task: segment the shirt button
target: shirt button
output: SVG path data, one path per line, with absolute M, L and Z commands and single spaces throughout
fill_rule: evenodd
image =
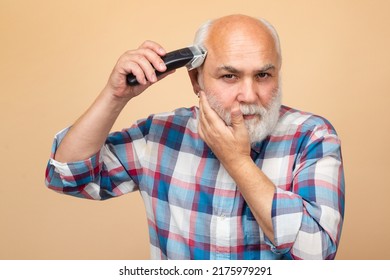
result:
M 220 218 L 222 221 L 225 220 L 226 216 L 225 214 L 221 214 L 220 217 Z

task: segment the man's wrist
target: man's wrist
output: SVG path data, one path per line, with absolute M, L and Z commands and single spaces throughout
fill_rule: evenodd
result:
M 233 178 L 238 175 L 243 174 L 243 173 L 254 165 L 253 161 L 250 156 L 242 155 L 244 156 L 236 157 L 237 158 L 231 160 L 227 163 L 223 164 L 225 168 Z
M 132 98 L 130 97 L 120 97 L 116 95 L 110 90 L 106 88 L 102 91 L 101 96 L 101 97 L 104 101 L 104 103 L 108 105 L 112 111 L 121 111 L 127 104 Z

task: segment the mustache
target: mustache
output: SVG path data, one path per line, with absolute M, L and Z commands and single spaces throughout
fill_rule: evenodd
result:
M 240 104 L 240 110 L 243 115 L 258 115 L 263 116 L 267 112 L 266 108 L 263 107 L 259 105 L 251 104 Z

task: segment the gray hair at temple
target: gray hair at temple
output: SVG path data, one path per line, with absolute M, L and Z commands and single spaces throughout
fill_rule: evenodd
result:
M 195 35 L 194 41 L 194 45 L 198 45 L 202 47 L 205 47 L 205 42 L 208 35 L 208 33 L 214 21 L 215 20 L 208 20 L 200 26 Z M 278 34 L 275 28 L 266 20 L 262 18 L 255 18 L 267 28 L 274 40 L 275 46 L 276 46 L 276 50 L 279 56 L 280 61 L 280 63 L 282 59 L 280 42 Z

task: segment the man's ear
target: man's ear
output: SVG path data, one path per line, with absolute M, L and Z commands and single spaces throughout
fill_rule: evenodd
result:
M 192 84 L 193 90 L 196 95 L 198 95 L 198 93 L 201 89 L 198 79 L 199 75 L 199 71 L 197 68 L 190 71 L 188 71 L 189 76 Z

